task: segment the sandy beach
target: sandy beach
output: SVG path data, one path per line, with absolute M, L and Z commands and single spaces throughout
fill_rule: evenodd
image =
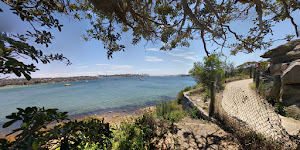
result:
M 81 120 L 89 118 L 96 118 L 100 119 L 104 118 L 104 122 L 108 122 L 113 126 L 116 124 L 118 124 L 125 121 L 132 121 L 136 118 L 143 115 L 143 114 L 150 113 L 154 113 L 156 109 L 155 106 L 151 106 L 147 107 L 140 107 L 134 110 L 135 109 L 121 109 L 104 112 L 98 114 L 82 116 L 74 117 L 70 117 L 71 120 L 76 120 L 74 119 Z M 10 133 L 8 132 L 3 132 L 5 133 L 0 133 L 0 138 L 5 138 L 9 140 L 13 140 L 16 134 L 11 135 L 6 137 L 6 134 Z M 50 124 L 50 127 L 55 125 L 57 124 Z

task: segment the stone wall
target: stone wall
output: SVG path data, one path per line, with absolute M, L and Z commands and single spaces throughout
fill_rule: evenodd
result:
M 200 118 L 205 119 L 210 121 L 214 121 L 213 119 L 209 117 L 208 113 L 205 112 L 201 107 L 197 107 L 197 105 L 189 98 L 188 93 L 190 92 L 184 92 L 183 95 L 182 101 L 182 105 L 183 109 L 189 112 L 192 108 L 193 109 L 197 108 L 198 112 L 197 110 L 197 116 Z
M 287 107 L 287 112 L 292 115 L 299 115 L 300 113 L 300 39 L 298 39 L 289 42 L 283 45 L 281 45 L 267 52 L 260 57 L 267 58 L 269 58 L 269 61 L 271 65 L 270 68 L 270 72 L 272 76 L 279 75 L 281 76 L 282 87 L 281 88 L 281 95 L 282 101 L 288 108 Z

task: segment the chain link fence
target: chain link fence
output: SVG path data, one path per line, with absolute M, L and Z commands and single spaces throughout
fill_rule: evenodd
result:
M 278 114 L 275 113 L 272 106 L 271 106 L 263 99 L 240 88 L 228 88 L 230 89 L 225 89 L 222 102 L 222 106 L 227 113 L 231 116 L 236 118 L 242 124 L 247 126 L 251 129 L 267 137 L 270 137 L 275 140 L 280 141 L 285 141 L 289 139 L 288 134 L 282 126 L 281 120 Z

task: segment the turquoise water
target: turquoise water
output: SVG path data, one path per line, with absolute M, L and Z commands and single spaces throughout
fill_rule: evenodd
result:
M 2 126 L 8 120 L 4 117 L 18 110 L 15 108 L 25 108 L 29 106 L 35 106 L 49 108 L 57 108 L 61 111 L 68 111 L 70 116 L 94 114 L 109 109 L 107 108 L 133 107 L 141 105 L 152 105 L 163 98 L 168 99 L 175 99 L 179 91 L 185 87 L 195 85 L 195 81 L 190 77 L 143 77 L 144 81 L 131 77 L 133 78 L 102 78 L 92 81 L 83 81 L 69 82 L 72 86 L 64 86 L 65 83 L 52 83 L 39 85 L 35 85 L 11 87 L 6 87 L 0 88 L 0 125 Z M 0 127 L 0 132 L 4 130 Z

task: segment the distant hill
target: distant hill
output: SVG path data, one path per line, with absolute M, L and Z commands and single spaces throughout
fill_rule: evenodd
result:
M 92 80 L 96 80 L 100 78 L 112 77 L 116 78 L 117 77 L 145 77 L 150 76 L 147 74 L 118 74 L 114 75 L 107 75 L 89 76 L 83 76 L 69 77 L 65 77 L 47 78 L 33 78 L 29 81 L 28 81 L 24 78 L 5 79 L 0 79 L 0 87 L 8 86 L 21 85 L 31 85 L 40 84 L 51 83 L 66 82 L 77 81 Z

